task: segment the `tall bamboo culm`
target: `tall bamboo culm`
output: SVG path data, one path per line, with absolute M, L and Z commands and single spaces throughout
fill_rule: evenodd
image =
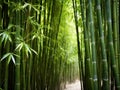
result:
M 112 29 L 112 23 L 111 10 L 111 5 L 110 7 L 111 3 L 110 0 L 107 0 L 106 3 L 106 12 L 107 18 L 108 32 L 108 36 L 109 50 L 111 58 L 110 61 L 111 59 L 111 67 L 113 72 L 112 72 L 115 79 L 115 86 L 117 90 L 120 90 L 120 86 L 119 73 L 118 67 L 116 63 L 116 61 L 114 48 L 113 44 L 114 46 L 113 42 Z
M 104 32 L 103 27 L 102 18 L 101 7 L 100 0 L 96 0 L 97 16 L 99 29 L 99 32 L 100 36 L 99 34 L 100 38 L 101 48 L 102 58 L 102 62 L 101 60 L 102 64 L 102 82 L 103 84 L 102 89 L 105 90 L 109 90 L 110 88 L 109 82 L 108 79 L 109 79 L 108 74 L 108 66 L 107 57 L 105 44 L 105 40 L 103 30 Z

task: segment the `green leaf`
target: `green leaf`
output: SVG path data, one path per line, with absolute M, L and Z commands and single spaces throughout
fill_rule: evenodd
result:
M 9 30 L 10 29 L 14 27 L 16 25 L 10 24 L 9 24 L 7 29 Z
M 0 37 L 1 37 L 0 43 L 4 43 L 4 47 L 8 41 L 11 43 L 12 43 L 11 33 L 12 35 L 12 33 L 8 31 L 3 31 L 5 32 L 0 33 Z
M 15 64 L 15 58 L 12 56 L 11 55 L 13 63 Z
M 9 53 L 5 54 L 2 58 L 1 61 L 8 57 L 10 54 L 11 53 Z
M 25 3 L 22 7 L 23 9 L 27 7 L 28 5 L 29 7 L 29 3 Z
M 31 48 L 31 51 L 37 55 L 38 55 L 38 54 L 35 50 Z
M 28 54 L 32 55 L 30 48 L 26 43 L 24 46 L 25 47 L 25 51 L 28 58 Z
M 8 57 L 7 63 L 9 64 L 9 63 L 12 59 L 12 55 L 10 54 Z
M 24 43 L 23 42 L 19 44 L 18 44 L 15 50 L 18 50 L 20 52 L 23 47 Z
M 30 47 L 27 43 L 24 42 L 26 41 L 21 40 L 21 41 L 17 46 L 15 50 L 18 50 L 20 52 L 22 49 L 23 51 L 26 55 L 28 58 L 29 54 L 32 55 L 32 52 L 36 54 L 37 56 L 37 52 Z M 20 39 L 19 38 L 19 40 L 20 40 Z
M 9 63 L 12 59 L 12 61 L 15 65 L 15 57 L 19 57 L 19 56 L 13 53 L 7 53 L 4 55 L 3 56 L 1 59 L 1 61 L 5 60 L 6 58 L 8 65 Z

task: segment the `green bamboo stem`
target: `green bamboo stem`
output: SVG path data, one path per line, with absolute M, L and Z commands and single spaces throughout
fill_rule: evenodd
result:
M 119 12 L 120 14 L 120 1 L 118 0 L 117 1 L 118 5 L 117 3 L 117 16 L 118 14 L 117 18 L 118 22 L 117 21 L 118 33 L 117 31 L 118 35 L 118 63 L 119 69 L 120 67 L 120 35 L 119 32 L 120 34 L 119 28 L 120 30 L 120 24 L 119 26 L 120 20 L 119 22 L 120 16 Z M 120 69 L 119 70 L 119 76 L 120 74 Z
M 26 77 L 28 77 L 28 74 L 26 74 L 26 66 L 27 64 L 26 63 L 28 58 L 27 57 L 25 52 L 25 48 L 22 48 L 21 53 L 20 51 L 21 55 L 21 63 L 20 61 L 21 64 L 20 69 L 21 69 L 20 73 L 21 77 L 20 75 L 21 79 L 21 89 L 23 90 L 27 90 L 27 87 L 28 83 Z M 20 27 L 25 29 L 25 25 L 24 21 L 26 18 L 26 17 L 23 11 L 20 11 L 21 16 L 20 17 Z M 25 36 L 26 38 L 25 31 L 26 30 L 24 30 L 20 32 L 22 37 L 24 38 Z M 24 4 L 22 2 L 19 3 Z M 25 40 L 24 42 L 26 43 Z
M 1 79 L 1 75 L 2 77 L 1 72 L 2 68 L 1 67 L 1 60 L 0 63 L 0 88 L 1 86 L 2 80 Z M 0 47 L 0 49 L 1 49 L 1 48 Z M 0 52 L 0 54 L 1 54 L 1 53 Z M 1 57 L 0 56 L 0 58 L 1 58 Z
M 8 74 L 9 76 L 8 69 L 9 65 L 8 61 L 6 61 L 5 72 L 5 81 L 4 90 L 8 90 Z
M 112 0 L 112 2 L 113 4 L 112 5 L 113 5 L 113 8 L 112 8 L 112 20 L 113 20 L 113 23 L 112 24 L 113 26 L 112 28 L 113 28 L 113 42 L 114 42 L 115 59 L 116 59 L 116 64 L 118 68 L 118 71 L 119 71 L 119 65 L 118 64 L 119 64 L 118 57 L 119 54 L 118 54 L 119 52 L 118 46 L 119 44 L 118 43 L 119 43 L 119 38 L 118 37 L 119 35 L 118 33 L 119 33 L 119 30 L 117 25 L 118 25 L 118 19 L 117 19 L 117 7 L 119 6 L 117 5 L 117 0 Z M 120 74 L 119 74 L 119 78 L 120 78 Z M 119 73 L 120 73 L 120 72 Z
M 20 90 L 20 58 L 18 57 L 16 57 L 15 71 L 15 90 Z M 20 11 L 16 11 L 15 16 L 16 16 L 15 19 L 16 19 L 15 24 L 19 26 L 21 26 L 21 24 L 20 21 L 21 23 L 20 19 L 21 21 L 20 15 L 21 17 Z M 16 28 L 16 39 L 20 34 L 20 28 Z M 16 42 L 15 40 L 16 46 L 20 43 L 16 40 Z M 20 52 L 18 51 L 15 52 L 17 53 L 15 54 L 20 55 Z M 20 0 L 15 1 L 18 3 L 19 3 L 22 1 Z
M 20 90 L 20 58 L 16 58 L 15 71 L 15 90 Z M 19 52 L 15 52 L 18 54 L 19 54 Z
M 31 67 L 29 67 L 32 59 L 34 59 L 30 57 L 32 56 L 29 57 L 25 56 L 25 50 L 22 51 L 23 57 L 22 55 L 23 59 L 21 61 L 22 73 L 24 74 L 21 75 L 22 79 L 23 79 L 21 83 L 23 84 L 23 87 L 21 87 L 25 90 L 32 90 L 32 86 L 34 85 L 31 85 L 32 80 L 31 82 L 32 78 L 31 77 Z M 25 29 L 23 32 L 23 37 L 26 37 L 29 33 L 30 35 L 30 32 L 31 28 L 30 23 L 28 19 L 31 15 L 32 12 L 34 14 L 31 9 L 32 8 L 28 7 L 25 13 L 23 11 L 23 20 L 27 20 L 24 22 L 26 22 L 23 28 Z M 31 44 L 29 40 L 30 40 L 31 36 L 29 36 L 26 38 L 26 42 L 29 44 Z M 28 0 L 27 2 L 32 4 L 32 0 Z M 25 14 L 26 13 L 28 14 Z M 31 45 L 30 46 L 31 48 Z M 27 73 L 29 74 L 26 74 Z
M 43 38 L 43 56 L 42 60 L 43 58 L 44 69 L 43 73 L 44 77 L 44 83 L 46 83 L 47 78 L 46 80 L 47 69 L 48 59 L 47 61 L 48 56 L 47 58 L 48 54 L 47 56 L 47 50 L 46 45 L 47 47 L 48 39 L 47 38 Z M 44 12 L 43 10 L 44 14 L 44 20 L 43 18 L 44 22 L 43 23 L 44 27 L 43 30 L 44 28 L 43 33 L 46 37 L 48 33 L 47 28 L 47 12 L 46 14 L 47 8 L 47 2 L 48 1 L 44 0 Z M 44 85 L 44 88 L 46 88 L 46 85 Z
M 41 58 L 42 55 L 41 54 L 42 53 L 42 41 L 41 40 L 42 40 L 41 34 L 42 35 L 42 29 L 40 29 L 40 38 L 41 40 L 38 41 L 38 70 L 39 70 L 38 75 L 39 75 L 38 80 L 39 81 L 40 85 L 38 86 L 38 88 L 40 90 L 41 87 L 40 84 L 41 85 L 41 81 L 40 80 L 42 79 L 40 78 L 41 76 L 40 76 L 41 75 L 41 70 L 40 69 L 41 69 L 41 60 L 43 59 Z M 43 5 L 42 5 L 42 0 L 39 1 L 39 4 L 40 4 L 40 14 L 39 14 L 39 21 L 38 22 L 40 25 L 42 25 L 42 22 L 41 21 L 42 21 L 42 7 Z M 31 67 L 32 67 L 32 61 L 31 61 L 31 64 L 30 63 Z M 32 69 L 32 68 L 31 69 Z
M 92 56 L 92 65 L 93 69 L 92 67 L 93 71 L 93 90 L 98 90 L 98 82 L 97 69 L 97 63 L 96 50 L 95 40 L 95 36 L 94 31 L 95 33 L 94 26 L 93 16 L 92 9 L 93 11 L 92 6 L 92 0 L 88 0 L 89 16 L 90 14 L 89 18 L 90 30 L 91 38 L 91 42 Z
M 22 89 L 25 90 L 26 90 L 26 79 L 25 81 L 26 77 L 26 74 L 25 76 L 26 67 L 25 69 L 26 65 L 26 57 L 24 51 L 25 53 L 25 49 L 23 50 L 22 51 L 22 58 L 21 56 L 22 60 L 21 65 L 22 63 L 21 67 L 22 65 L 22 85 L 23 83 Z
M 117 20 L 117 0 L 112 0 L 113 6 L 113 11 L 112 9 L 113 13 L 112 12 L 113 20 L 113 40 L 114 44 L 115 56 L 116 62 L 118 66 L 118 34 L 116 33 L 118 33 Z
M 100 39 L 101 47 L 102 53 L 101 51 L 102 55 L 102 70 L 103 68 L 102 73 L 102 80 L 103 84 L 102 89 L 105 90 L 109 90 L 110 88 L 108 78 L 108 67 L 107 58 L 105 44 L 104 38 L 103 27 L 102 20 L 101 11 L 100 0 L 98 0 L 96 1 L 97 7 L 97 16 L 99 29 Z
M 48 12 L 45 14 L 47 15 L 46 18 L 46 25 L 45 26 L 47 27 L 46 29 L 47 33 L 46 31 L 46 35 L 48 38 L 51 31 L 48 27 L 50 26 L 51 21 L 50 23 L 51 16 L 52 6 L 53 1 L 52 3 L 52 1 L 47 1 L 46 4 L 47 4 L 46 8 Z M 46 57 L 47 55 L 46 60 L 45 72 L 46 74 L 46 84 L 47 82 L 46 88 L 48 88 L 50 84 L 49 83 L 49 78 L 48 80 L 49 76 L 47 73 L 49 72 L 50 59 L 49 61 L 49 48 L 47 48 L 46 49 Z M 50 41 L 47 37 L 46 39 L 46 45 L 49 47 L 50 45 Z
M 85 79 L 86 81 L 85 81 L 84 89 L 87 90 L 88 88 L 91 89 L 92 84 L 91 84 L 91 78 L 93 77 L 91 76 L 91 61 L 90 61 L 90 51 L 89 51 L 89 44 L 88 43 L 89 43 L 89 40 L 88 40 L 88 32 L 87 32 L 87 28 L 86 28 L 85 12 L 84 13 L 85 9 L 86 9 L 87 12 L 87 10 L 85 6 L 85 2 L 83 0 L 80 0 L 80 6 L 81 6 L 81 15 L 82 15 L 83 29 L 84 30 L 84 43 L 85 43 Z M 86 19 L 87 19 L 87 16 L 86 16 Z M 87 15 L 87 14 L 86 14 Z M 84 82 L 83 82 L 84 83 Z
M 2 26 L 2 0 L 0 0 L 0 26 Z M 1 60 L 0 63 L 0 88 L 1 86 L 1 82 L 2 84 L 1 79 Z M 2 56 L 1 57 L 2 53 L 3 52 L 0 51 L 0 59 Z M 0 44 L 0 49 L 1 50 L 1 49 L 2 48 Z M 1 39 L 1 38 L 0 37 L 0 39 Z
M 81 78 L 81 72 L 80 74 L 81 70 L 81 65 L 80 67 L 81 63 L 81 60 L 80 62 L 81 58 L 80 47 L 79 35 L 78 24 L 77 12 L 76 8 L 77 10 L 76 4 L 76 0 L 72 0 L 74 13 L 75 24 L 76 28 L 77 39 L 77 43 L 78 53 L 78 57 L 79 69 L 79 78 Z
M 7 2 L 8 2 L 8 0 L 4 0 L 3 3 L 3 8 L 2 6 L 3 12 L 2 11 L 3 18 L 2 16 L 3 20 L 3 29 L 6 29 L 7 28 L 9 23 L 8 18 L 8 5 L 4 3 Z M 5 80 L 4 89 L 7 90 L 8 90 L 8 77 L 9 75 L 8 71 L 9 63 L 8 59 L 6 59 L 5 66 Z M 7 46 L 4 46 L 8 49 L 5 49 L 5 52 L 9 52 L 9 43 L 7 41 Z
M 9 73 L 9 63 L 11 62 L 8 61 L 9 59 L 10 58 L 6 59 L 5 66 L 5 81 L 4 90 L 8 90 L 8 87 L 9 85 L 8 81 L 9 77 L 8 79 Z M 6 45 L 7 49 L 6 51 L 9 52 L 10 50 L 10 43 L 7 43 L 7 47 Z
M 119 75 L 118 66 L 116 64 L 115 51 L 114 50 L 113 41 L 112 30 L 112 26 L 111 13 L 111 8 L 110 4 L 111 6 L 110 0 L 106 0 L 106 9 L 107 19 L 108 31 L 108 35 L 109 49 L 111 61 L 111 66 L 113 75 L 115 79 L 115 83 L 116 87 L 117 90 L 120 90 L 120 84 Z
M 2 1 L 4 0 L 0 0 L 0 27 L 2 23 Z

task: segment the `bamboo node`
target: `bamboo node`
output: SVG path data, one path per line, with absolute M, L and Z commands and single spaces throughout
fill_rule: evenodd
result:
M 102 36 L 101 35 L 100 40 L 103 40 L 105 38 Z
M 112 65 L 113 68 L 116 68 L 116 65 Z
M 88 22 L 91 24 L 93 24 L 93 21 Z
M 102 62 L 106 62 L 108 60 L 106 59 L 102 59 Z
M 102 80 L 104 81 L 108 81 L 108 78 L 104 79 Z
M 95 45 L 95 42 L 91 42 L 91 44 Z
M 94 81 L 95 82 L 99 79 L 96 78 L 92 80 Z
M 94 64 L 96 64 L 96 61 L 91 62 Z
M 112 40 L 111 42 L 109 42 L 110 45 L 114 45 L 113 44 Z
M 87 58 L 87 61 L 90 61 L 90 58 Z
M 19 63 L 14 64 L 18 66 L 21 64 Z
M 111 23 L 112 23 L 112 20 L 110 19 L 106 22 Z
M 88 41 L 88 38 L 83 39 L 86 41 Z
M 120 86 L 117 86 L 117 88 L 120 88 Z
M 100 4 L 99 6 L 98 4 L 97 9 L 100 10 L 101 8 Z
M 115 55 L 115 58 L 118 58 L 118 55 Z
M 84 18 L 83 22 L 85 23 L 86 21 Z
M 16 85 L 20 85 L 20 83 L 16 83 Z
M 92 78 L 88 78 L 91 80 L 92 80 Z
M 118 39 L 116 38 L 114 38 L 114 41 L 118 41 Z

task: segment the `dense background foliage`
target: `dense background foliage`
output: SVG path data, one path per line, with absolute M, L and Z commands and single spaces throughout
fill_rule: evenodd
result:
M 81 90 L 120 90 L 120 51 L 119 18 L 119 9 L 120 7 L 119 0 L 0 0 L 0 61 L 0 89 L 5 90 L 63 90 L 67 82 L 72 82 L 76 80 L 76 79 L 80 79 L 81 83 Z

